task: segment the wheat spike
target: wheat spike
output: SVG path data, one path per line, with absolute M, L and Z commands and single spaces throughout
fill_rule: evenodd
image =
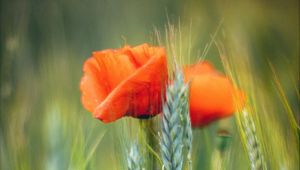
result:
M 162 158 L 164 166 L 164 169 L 169 170 L 178 170 L 182 169 L 183 164 L 184 160 L 182 151 L 185 144 L 185 140 L 187 137 L 186 143 L 190 143 L 191 135 L 185 132 L 189 130 L 188 125 L 190 128 L 189 118 L 188 120 L 189 115 L 185 112 L 188 110 L 188 106 L 185 106 L 188 104 L 187 97 L 188 85 L 184 84 L 183 74 L 182 74 L 177 67 L 173 84 L 169 85 L 166 92 L 166 103 L 164 103 L 163 108 L 162 133 L 161 146 Z M 189 151 L 191 147 L 189 145 L 188 149 Z
M 251 169 L 254 170 L 262 170 L 266 169 L 264 158 L 262 153 L 260 144 L 258 139 L 256 135 L 256 130 L 255 125 L 252 119 L 248 114 L 248 113 L 245 108 L 243 111 L 242 119 L 243 118 L 242 124 L 243 130 L 245 134 L 246 142 L 246 146 L 251 165 Z
M 131 146 L 129 154 L 127 158 L 128 168 L 128 170 L 140 170 L 144 169 L 142 167 L 142 160 L 140 151 L 136 143 L 135 143 Z

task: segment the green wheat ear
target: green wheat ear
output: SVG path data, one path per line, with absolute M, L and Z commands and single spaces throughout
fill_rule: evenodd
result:
M 142 170 L 143 168 L 142 169 L 143 162 L 141 154 L 138 146 L 137 143 L 133 143 L 130 149 L 129 154 L 127 158 L 128 168 L 128 170 Z
M 187 152 L 186 155 L 188 165 L 188 169 L 191 170 L 192 170 L 192 157 L 191 159 L 192 153 L 192 142 L 193 138 L 192 131 L 191 123 L 189 111 L 189 84 L 185 85 L 188 86 L 188 90 L 187 88 L 184 96 L 183 94 L 181 101 L 182 101 L 182 108 L 183 108 L 181 116 L 182 116 L 183 123 L 184 129 L 183 139 L 184 145 L 186 149 Z
M 263 170 L 267 169 L 263 154 L 261 149 L 261 145 L 256 135 L 256 130 L 255 125 L 251 116 L 247 115 L 249 114 L 245 108 L 242 112 L 242 121 L 241 123 L 244 134 L 245 139 L 246 147 L 250 161 L 251 165 L 251 170 Z
M 183 152 L 184 145 L 187 149 L 187 158 L 191 169 L 191 149 L 192 133 L 189 116 L 188 110 L 188 85 L 184 84 L 183 73 L 176 67 L 174 82 L 167 87 L 166 94 L 166 101 L 163 106 L 162 132 L 162 136 L 160 145 L 163 163 L 163 169 L 170 170 L 178 170 L 182 169 L 184 161 Z

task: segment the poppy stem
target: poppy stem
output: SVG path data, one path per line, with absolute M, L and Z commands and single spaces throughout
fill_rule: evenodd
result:
M 144 157 L 147 161 L 145 166 L 149 168 L 146 169 L 160 169 L 158 163 L 158 162 L 160 159 L 158 156 L 158 142 L 157 137 L 155 132 L 157 132 L 157 128 L 155 125 L 155 119 L 151 118 L 152 119 L 144 120 L 140 120 L 140 127 L 143 131 L 143 135 L 144 137 L 143 141 L 146 141 L 142 144 L 147 146 L 143 147 L 148 149 L 144 152 Z

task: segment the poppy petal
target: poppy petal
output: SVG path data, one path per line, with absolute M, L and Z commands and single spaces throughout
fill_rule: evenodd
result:
M 236 89 L 228 78 L 219 73 L 207 62 L 203 63 L 199 63 L 190 67 L 186 67 L 184 71 L 185 77 L 186 82 L 191 80 L 190 87 L 190 113 L 192 125 L 194 127 L 201 127 L 208 124 L 213 121 L 225 117 L 232 115 L 234 111 L 236 111 L 238 107 L 236 106 L 242 107 L 244 104 L 244 95 L 241 90 Z
M 103 84 L 107 90 L 108 94 L 109 93 L 117 86 L 137 69 L 135 65 L 131 60 L 131 54 L 128 46 L 125 46 L 125 47 L 119 50 L 107 50 L 95 52 L 94 52 L 92 57 L 96 59 L 99 66 L 99 76 L 101 76 L 103 81 L 99 82 Z
M 101 82 L 101 79 L 99 69 L 100 71 L 99 66 L 97 62 L 94 58 L 89 58 L 84 64 L 83 70 L 84 74 L 83 78 L 82 78 L 80 83 L 80 87 L 82 94 L 82 95 L 81 99 L 84 106 L 88 111 L 93 112 L 96 106 L 104 100 L 107 95 L 107 91 L 103 86 Z
M 161 91 L 165 80 L 167 75 L 166 64 L 166 59 L 164 51 L 161 47 L 156 49 L 156 54 L 149 59 L 145 65 L 143 65 L 136 71 L 125 80 L 120 83 L 94 111 L 94 116 L 103 121 L 104 122 L 110 122 L 118 119 L 122 117 L 127 114 L 134 117 L 144 116 L 144 114 L 158 114 L 158 106 L 161 102 Z M 135 55 L 133 55 L 134 59 L 138 62 L 135 63 L 142 63 L 146 61 L 146 60 L 139 58 Z M 140 48 L 144 48 L 146 46 L 140 46 Z
M 184 67 L 184 74 L 189 77 L 190 76 L 203 74 L 212 73 L 216 72 L 216 71 L 213 66 L 213 65 L 206 61 L 202 62 L 200 62 L 196 64 L 189 66 Z

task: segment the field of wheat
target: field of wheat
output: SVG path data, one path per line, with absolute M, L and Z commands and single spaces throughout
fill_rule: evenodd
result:
M 272 1 L 262 0 L 230 0 L 224 1 L 194 0 L 138 0 L 87 0 L 83 1 L 57 0 L 2 0 L 0 4 L 0 130 L 0 170 L 57 170 L 98 169 L 102 170 L 147 169 L 241 170 L 247 169 L 294 170 L 299 169 L 300 112 L 299 103 L 299 0 L 276 0 Z M 95 118 L 83 105 L 80 83 L 84 74 L 83 67 L 86 60 L 92 56 L 92 52 L 107 49 L 118 49 L 128 45 L 134 47 L 144 43 L 165 49 L 169 76 L 163 97 L 164 101 L 160 108 L 163 114 L 148 118 L 125 116 L 109 123 L 105 123 Z M 241 90 L 245 96 L 242 106 L 229 116 L 219 118 L 204 125 L 191 127 L 189 114 L 189 84 L 185 81 L 181 68 L 185 65 L 195 64 L 204 61 L 211 63 L 219 73 L 231 80 L 233 86 Z M 118 71 L 111 70 L 110 75 L 117 75 Z

